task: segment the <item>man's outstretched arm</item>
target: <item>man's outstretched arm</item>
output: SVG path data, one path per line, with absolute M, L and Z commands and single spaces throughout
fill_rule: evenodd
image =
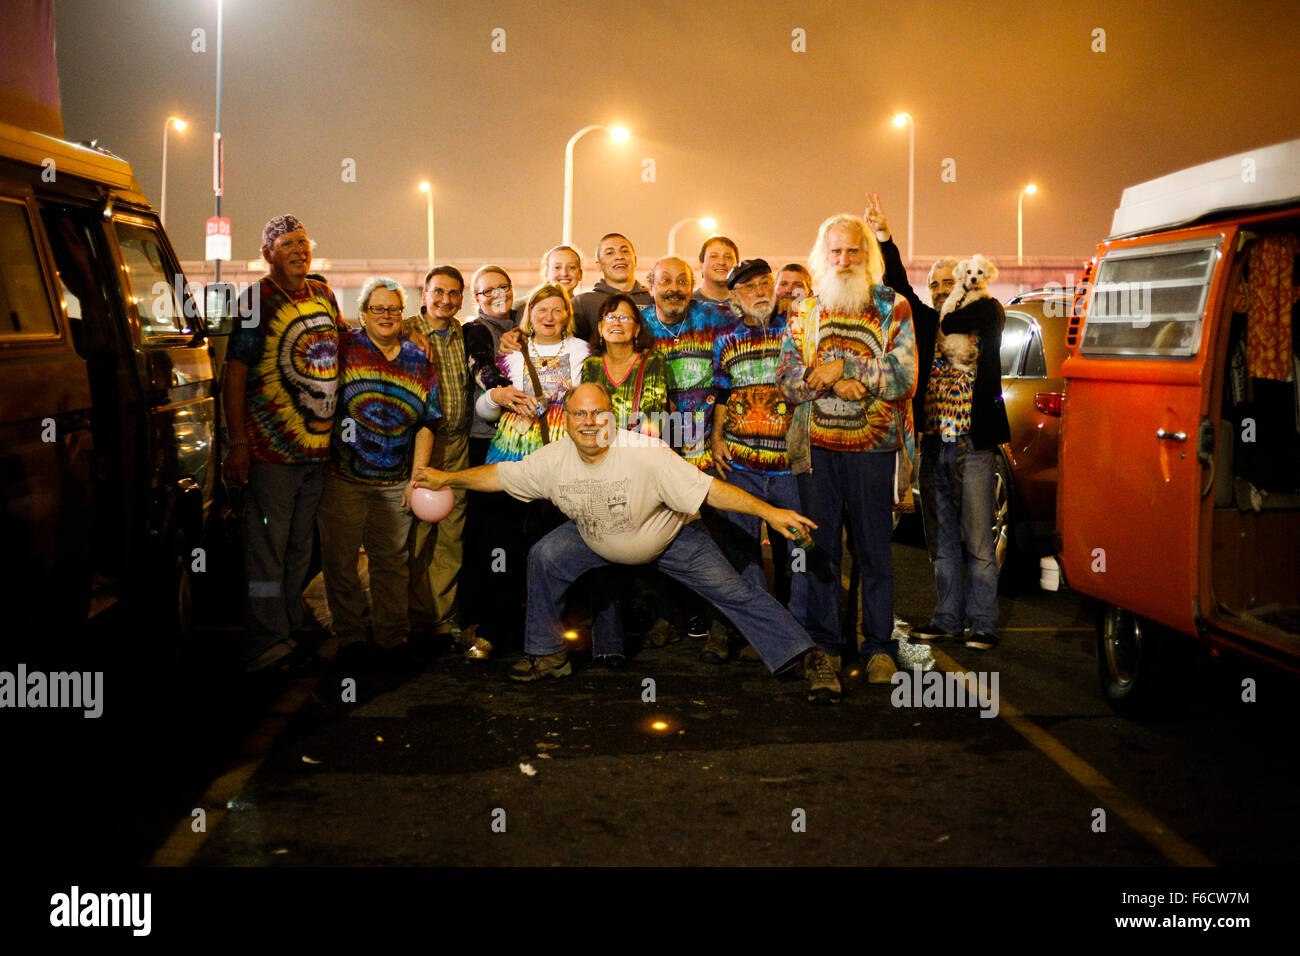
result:
M 413 480 L 416 486 L 437 490 L 444 487 L 461 488 L 481 492 L 499 492 L 505 490 L 497 474 L 498 466 L 493 464 L 480 466 L 453 472 L 442 471 L 429 467 L 422 468 Z
M 707 503 L 719 509 L 757 516 L 775 528 L 788 538 L 793 540 L 801 536 L 810 536 L 811 530 L 817 527 L 811 520 L 789 509 L 779 509 L 739 488 L 715 477 L 710 484 L 706 497 Z

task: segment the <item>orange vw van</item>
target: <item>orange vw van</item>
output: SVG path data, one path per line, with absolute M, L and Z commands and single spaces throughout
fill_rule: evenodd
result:
M 1180 644 L 1192 639 L 1294 671 L 1300 670 L 1300 411 L 1298 404 L 1300 309 L 1300 139 L 1183 170 L 1125 190 L 1108 238 L 1099 245 L 1068 326 L 1057 521 L 1062 567 L 1070 586 L 1101 601 L 1097 632 L 1100 683 L 1109 703 L 1121 714 L 1149 713 L 1160 698 L 1162 677 Z

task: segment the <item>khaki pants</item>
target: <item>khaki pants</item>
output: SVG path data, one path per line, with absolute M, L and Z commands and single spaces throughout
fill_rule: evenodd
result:
M 369 638 L 371 630 L 376 645 L 390 649 L 405 640 L 409 632 L 407 565 L 405 548 L 412 519 L 400 506 L 405 483 L 390 485 L 368 485 L 347 480 L 327 472 L 317 516 L 325 585 L 333 626 L 340 647 Z M 358 552 L 364 544 L 370 571 L 370 607 L 367 603 L 358 572 Z
M 453 509 L 441 522 L 433 523 L 413 519 L 408 544 L 410 566 L 408 603 L 412 632 L 450 633 L 457 611 L 458 578 L 463 559 L 463 534 L 465 522 L 467 491 L 455 489 Z M 467 434 L 449 436 L 439 435 L 431 457 L 431 466 L 444 471 L 462 471 L 469 466 Z

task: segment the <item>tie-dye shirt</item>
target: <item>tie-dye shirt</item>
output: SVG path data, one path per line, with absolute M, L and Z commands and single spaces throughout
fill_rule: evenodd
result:
M 369 484 L 395 484 L 409 479 L 416 434 L 420 427 L 433 428 L 434 421 L 442 417 L 435 368 L 429 357 L 410 341 L 403 341 L 399 353 L 390 361 L 361 328 L 340 335 L 339 405 L 335 429 L 335 473 L 349 480 Z
M 246 425 L 252 461 L 282 464 L 306 464 L 328 460 L 335 409 L 338 365 L 339 309 L 331 289 L 325 284 L 309 278 L 302 289 L 291 295 L 282 292 L 267 276 L 241 296 L 239 315 L 252 317 L 237 319 L 227 347 L 227 358 L 238 360 L 248 367 L 246 390 Z
M 543 393 L 542 400 L 549 441 L 555 441 L 566 435 L 562 400 L 569 388 L 579 383 L 583 363 L 590 351 L 587 342 L 567 336 L 559 345 L 537 346 L 526 340 L 525 346 L 533 362 Z M 492 406 L 489 392 L 479 398 L 475 411 L 486 420 L 493 411 L 500 414 L 485 460 L 486 465 L 519 460 L 544 446 L 540 416 L 522 416 L 508 409 L 498 409 Z M 534 397 L 537 393 L 523 358 L 524 351 L 516 351 L 498 358 L 497 365 L 513 386 Z
M 711 304 L 691 301 L 686 315 L 677 324 L 669 325 L 661 321 L 654 305 L 646 307 L 642 314 L 644 328 L 654 339 L 656 349 L 664 354 L 673 373 L 676 387 L 669 397 L 676 409 L 675 420 L 681 422 L 676 434 L 661 435 L 687 460 L 703 470 L 712 466 L 710 438 L 714 403 L 714 339 L 734 322 L 734 317 Z
M 721 391 L 730 390 L 726 400 L 723 438 L 731 457 L 732 467 L 772 475 L 791 474 L 786 439 L 794 407 L 776 384 L 776 367 L 786 327 L 786 313 L 774 312 L 765 328 L 752 327 L 739 319 L 730 330 L 716 337 L 714 348 L 714 374 L 716 387 Z

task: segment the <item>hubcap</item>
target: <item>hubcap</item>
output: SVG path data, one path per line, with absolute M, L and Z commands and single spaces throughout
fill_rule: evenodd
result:
M 1141 627 L 1133 615 L 1118 608 L 1112 608 L 1107 611 L 1104 625 L 1102 642 L 1108 670 L 1114 681 L 1120 688 L 1132 685 L 1137 669 L 1141 650 Z

